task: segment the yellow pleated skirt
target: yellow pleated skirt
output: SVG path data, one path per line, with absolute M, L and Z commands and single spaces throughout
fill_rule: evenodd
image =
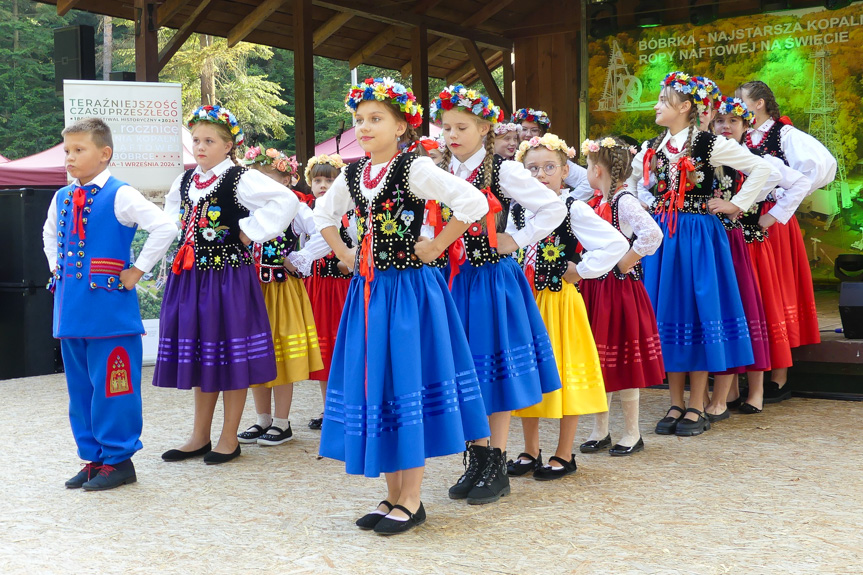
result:
M 539 310 L 547 328 L 562 383 L 561 389 L 544 395 L 542 402 L 530 407 L 512 412 L 518 417 L 560 418 L 565 415 L 582 415 L 607 411 L 607 401 L 600 363 L 583 298 L 574 285 L 565 281 L 562 290 L 558 292 L 547 290 L 534 292 Z
M 273 387 L 308 379 L 311 372 L 323 369 L 323 365 L 313 313 L 308 295 L 302 280 L 290 276 L 283 282 L 261 283 L 272 332 L 277 366 L 277 379 L 261 385 L 268 387 Z

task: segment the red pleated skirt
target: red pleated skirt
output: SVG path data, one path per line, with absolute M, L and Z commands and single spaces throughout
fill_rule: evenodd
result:
M 780 285 L 785 303 L 785 313 L 789 339 L 792 348 L 821 342 L 814 297 L 814 292 L 810 266 L 801 231 L 796 216 L 792 216 L 786 225 L 777 223 L 770 227 L 768 241 L 773 249 Z M 775 204 L 765 202 L 762 213 L 769 211 Z
M 612 273 L 602 279 L 585 279 L 580 282 L 579 288 L 584 300 L 600 360 L 606 391 L 611 392 L 634 388 L 640 388 L 662 384 L 665 374 L 665 369 L 654 311 L 643 283 L 629 277 L 620 281 Z
M 751 258 L 753 269 L 763 305 L 767 327 L 770 358 L 770 367 L 774 369 L 786 368 L 792 366 L 791 349 L 785 312 L 786 308 L 774 254 L 771 244 L 767 241 L 761 242 L 755 241 L 747 244 Z M 776 224 L 769 229 L 769 234 L 773 234 L 773 229 L 780 224 Z
M 343 278 L 329 277 L 321 277 L 316 274 L 304 279 L 310 300 L 317 329 L 320 350 L 324 368 L 309 375 L 310 379 L 324 381 L 328 380 L 335 342 L 350 282 L 349 275 Z

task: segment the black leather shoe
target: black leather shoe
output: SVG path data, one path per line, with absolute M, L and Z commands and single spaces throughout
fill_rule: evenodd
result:
M 689 420 L 682 417 L 678 422 L 676 428 L 675 435 L 680 436 L 694 436 L 699 435 L 710 429 L 711 424 L 709 419 L 705 417 L 704 413 L 694 408 L 689 408 L 685 411 L 688 413 L 694 413 L 698 415 L 697 420 Z
M 459 479 L 456 484 L 450 487 L 448 496 L 452 499 L 462 499 L 466 498 L 473 487 L 480 479 L 490 457 L 491 449 L 486 446 L 482 446 L 474 444 L 469 444 L 467 450 L 463 455 L 463 461 L 465 468 L 465 472 Z
M 640 437 L 636 443 L 632 446 L 628 447 L 618 444 L 617 444 L 608 451 L 611 456 L 628 456 L 633 454 L 637 452 L 643 451 L 644 445 L 643 438 Z
M 355 523 L 358 527 L 364 530 L 370 530 L 375 528 L 375 527 L 386 515 L 377 509 L 376 510 L 361 517 Z M 387 507 L 389 513 L 395 506 L 387 500 L 382 500 L 378 506 L 384 505 L 383 506 Z
M 100 468 L 97 475 L 82 485 L 83 491 L 99 491 L 112 489 L 127 484 L 135 483 L 137 480 L 135 469 L 131 459 L 128 459 L 114 465 L 103 464 Z
M 579 448 L 580 452 L 585 453 L 594 453 L 609 447 L 611 444 L 611 438 L 609 433 L 606 437 L 598 441 L 594 440 L 590 440 L 585 442 L 581 444 Z
M 172 449 L 162 454 L 162 458 L 164 461 L 171 462 L 181 461 L 192 458 L 203 456 L 210 452 L 212 448 L 211 444 L 209 441 L 205 446 L 197 450 L 189 452 L 183 451 L 176 449 Z
M 535 458 L 526 452 L 520 454 L 516 460 L 511 460 L 507 462 L 507 472 L 509 476 L 522 476 L 530 472 L 542 467 L 542 462 L 541 449 L 537 458 Z
M 228 462 L 236 458 L 241 455 L 241 449 L 239 443 L 237 447 L 231 454 L 225 454 L 213 451 L 211 451 L 204 456 L 204 462 L 208 465 L 215 465 Z
M 323 421 L 323 413 L 319 418 L 311 418 L 308 424 L 309 429 L 316 430 L 321 430 Z
M 679 421 L 682 419 L 685 414 L 683 408 L 676 406 L 669 407 L 669 409 L 665 417 L 658 422 L 655 429 L 655 434 L 666 435 L 674 435 Z M 673 409 L 681 414 L 678 418 L 671 415 Z
M 549 465 L 541 467 L 535 471 L 533 477 L 539 481 L 546 481 L 558 479 L 577 472 L 577 467 L 574 453 L 570 461 L 566 461 L 556 456 L 549 457 L 549 462 L 554 461 L 562 466 L 558 468 L 554 468 Z
M 467 495 L 467 503 L 473 505 L 483 504 L 496 502 L 502 497 L 510 494 L 511 489 L 505 461 L 506 453 L 497 448 L 490 448 L 490 455 L 482 475 Z
M 263 435 L 260 436 L 257 440 L 257 445 L 270 446 L 277 446 L 292 440 L 293 438 L 291 426 L 289 422 L 287 429 L 283 430 L 281 428 L 274 426 L 270 426 Z
M 263 427 L 257 424 L 253 424 L 252 426 L 237 435 L 239 443 L 244 444 L 253 444 L 257 442 L 258 438 L 265 434 L 268 431 Z
M 716 422 L 730 418 L 730 410 L 726 407 L 725 411 L 719 414 L 713 414 L 706 412 L 704 412 L 711 424 Z
M 730 401 L 727 402 L 727 408 L 733 410 L 738 409 L 742 403 L 745 401 L 741 398 L 744 396 L 740 395 L 737 399 Z
M 83 484 L 97 476 L 102 465 L 102 462 L 91 462 L 84 465 L 83 469 L 74 476 L 65 482 L 65 488 L 72 489 L 81 488 Z
M 748 403 L 745 402 L 740 406 L 739 411 L 742 414 L 755 414 L 762 413 L 763 409 L 759 409 Z
M 775 381 L 771 381 L 764 384 L 763 404 L 769 404 L 778 403 L 790 398 L 792 394 L 787 383 L 781 387 Z
M 426 520 L 426 513 L 423 504 L 421 503 L 416 513 L 412 513 L 406 508 L 400 505 L 395 505 L 392 509 L 398 509 L 408 516 L 407 520 L 391 518 L 387 516 L 380 520 L 374 528 L 374 532 L 385 536 L 403 533 L 425 522 Z

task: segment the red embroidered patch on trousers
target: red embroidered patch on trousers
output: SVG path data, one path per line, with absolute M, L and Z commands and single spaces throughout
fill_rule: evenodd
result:
M 106 374 L 106 397 L 109 397 L 133 393 L 131 377 L 131 368 L 128 354 L 124 348 L 116 346 L 108 356 Z

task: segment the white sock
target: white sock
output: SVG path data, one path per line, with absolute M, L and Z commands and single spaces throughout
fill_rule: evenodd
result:
M 287 431 L 289 424 L 289 419 L 287 418 L 281 419 L 283 418 L 272 418 L 272 423 L 271 425 L 280 429 L 283 431 Z
M 626 447 L 632 447 L 638 440 L 641 436 L 639 426 L 639 407 L 640 389 L 632 389 L 622 390 L 620 393 L 621 404 L 624 418 L 625 429 L 625 433 L 617 443 Z
M 595 414 L 594 419 L 594 427 L 592 432 L 588 438 L 588 441 L 601 441 L 608 435 L 609 415 L 609 411 Z M 606 394 L 608 407 L 610 409 L 613 393 L 611 392 Z
M 266 430 L 272 423 L 273 419 L 270 413 L 258 413 L 257 416 L 257 424 L 261 427 Z

